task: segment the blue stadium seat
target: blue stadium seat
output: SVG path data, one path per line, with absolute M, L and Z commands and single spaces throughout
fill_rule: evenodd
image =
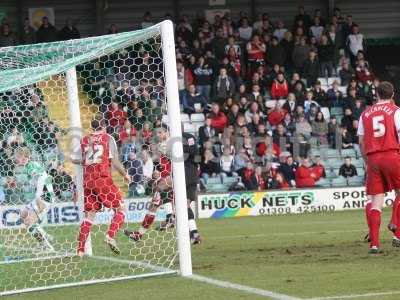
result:
M 332 187 L 342 187 L 347 186 L 347 182 L 346 178 L 345 178 L 341 176 L 338 177 L 331 180 L 333 181 L 331 183 Z
M 364 177 L 359 176 L 355 176 L 353 177 L 349 177 L 348 180 L 348 186 L 363 186 L 364 184 Z
M 317 186 L 320 187 L 330 187 L 331 185 L 331 183 L 329 179 L 322 178 L 314 184 Z

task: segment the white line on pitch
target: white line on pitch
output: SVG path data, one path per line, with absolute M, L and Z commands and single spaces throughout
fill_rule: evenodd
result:
M 266 290 L 238 284 L 220 280 L 215 279 L 195 274 L 188 277 L 190 279 L 191 279 L 216 286 L 228 289 L 232 289 L 237 290 L 248 293 L 257 295 L 259 296 L 268 297 L 275 300 L 302 300 L 299 298 L 293 297 L 288 295 L 277 293 L 270 291 Z
M 260 237 L 281 236 L 288 236 L 307 235 L 320 234 L 341 233 L 360 232 L 364 229 L 355 229 L 353 230 L 340 230 L 322 231 L 318 231 L 298 232 L 274 233 L 273 232 L 266 234 L 255 234 L 239 235 L 219 236 L 211 236 L 206 238 L 209 239 L 224 239 L 239 238 L 243 238 L 250 237 L 248 238 L 256 237 Z
M 374 293 L 358 294 L 349 295 L 333 296 L 324 297 L 310 298 L 304 300 L 326 300 L 345 299 L 364 298 L 381 296 L 390 295 L 396 295 L 400 294 L 400 291 L 389 291 L 387 292 Z

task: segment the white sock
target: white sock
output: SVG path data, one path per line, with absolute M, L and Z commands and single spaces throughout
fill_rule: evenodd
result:
M 164 204 L 164 209 L 166 213 L 166 215 L 171 214 L 173 214 L 174 213 L 172 203 L 170 202 Z
M 195 221 L 194 219 L 190 219 L 189 221 L 188 219 L 189 230 L 190 232 L 196 230 L 197 230 L 197 226 Z

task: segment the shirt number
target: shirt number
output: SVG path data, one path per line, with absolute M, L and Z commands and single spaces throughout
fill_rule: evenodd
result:
M 101 145 L 94 145 L 91 147 L 89 146 L 85 147 L 85 163 L 86 165 L 99 164 L 102 162 L 102 157 L 104 150 L 103 146 Z
M 385 135 L 385 130 L 386 132 L 385 126 L 383 122 L 384 121 L 384 117 L 383 115 L 379 115 L 372 118 L 373 125 L 374 137 L 381 137 Z

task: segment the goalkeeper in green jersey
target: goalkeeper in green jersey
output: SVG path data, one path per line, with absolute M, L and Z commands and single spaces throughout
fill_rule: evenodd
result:
M 34 187 L 34 196 L 21 212 L 21 218 L 26 227 L 28 232 L 47 250 L 54 251 L 54 249 L 51 243 L 52 238 L 48 235 L 40 225 L 44 216 L 45 216 L 50 207 L 55 202 L 55 195 L 53 189 L 51 177 L 42 165 L 37 162 L 31 161 L 30 149 L 26 148 L 21 148 L 16 151 L 15 156 L 15 165 L 24 167 L 24 172 L 27 176 L 29 181 Z

